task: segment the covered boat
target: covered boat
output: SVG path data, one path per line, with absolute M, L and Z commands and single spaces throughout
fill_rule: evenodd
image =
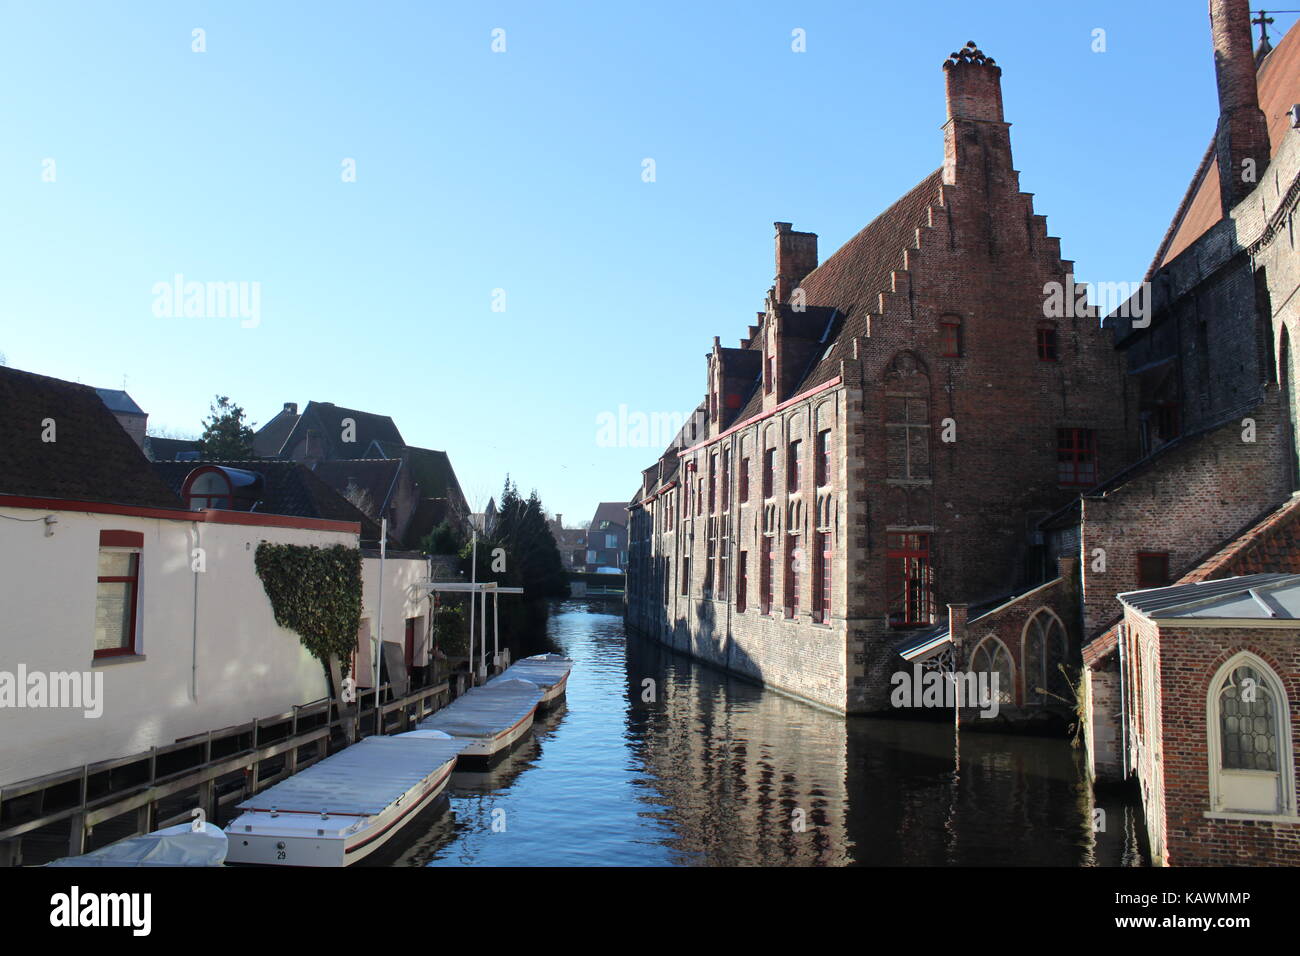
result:
M 462 757 L 490 759 L 507 750 L 530 730 L 543 693 L 536 684 L 522 679 L 512 678 L 503 680 L 499 679 L 469 691 L 419 724 L 420 729 L 440 730 L 466 742 Z
M 227 826 L 230 862 L 333 867 L 349 866 L 377 850 L 442 793 L 465 742 L 445 734 L 418 730 L 405 735 L 367 737 L 239 804 L 240 815 Z
M 499 676 L 484 686 L 490 688 L 496 684 L 507 680 L 522 679 L 536 684 L 542 692 L 540 706 L 544 709 L 550 707 L 565 694 L 569 675 L 573 666 L 573 661 L 561 655 L 548 653 L 521 659 L 509 667 Z

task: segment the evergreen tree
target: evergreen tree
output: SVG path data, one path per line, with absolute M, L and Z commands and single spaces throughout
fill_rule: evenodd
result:
M 199 448 L 202 458 L 212 460 L 245 460 L 253 457 L 253 432 L 251 427 L 245 423 L 245 411 L 225 396 L 215 396 L 214 402 L 210 407 L 210 417 L 203 422 L 204 428 L 199 441 Z

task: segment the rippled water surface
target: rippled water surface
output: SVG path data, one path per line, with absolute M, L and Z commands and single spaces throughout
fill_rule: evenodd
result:
M 454 774 L 448 798 L 419 819 L 379 863 L 391 865 L 935 865 L 1118 865 L 1140 863 L 1134 810 L 1120 803 L 1102 803 L 1105 829 L 1093 835 L 1094 807 L 1068 742 L 963 731 L 957 747 L 951 726 L 940 723 L 839 717 L 711 669 L 640 637 L 625 635 L 617 604 L 573 602 L 558 605 L 550 622 L 551 642 L 575 660 L 565 706 L 537 722 L 533 736 L 490 772 Z M 656 691 L 654 702 L 642 701 L 648 685 Z

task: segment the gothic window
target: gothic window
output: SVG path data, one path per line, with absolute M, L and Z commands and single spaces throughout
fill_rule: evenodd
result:
M 1067 658 L 1066 634 L 1060 619 L 1048 608 L 1040 608 L 1026 623 L 1023 639 L 1024 643 L 1023 668 L 1024 690 L 1023 700 L 1028 705 L 1044 705 L 1058 698 L 1070 699 L 1069 682 L 1061 667 Z
M 927 398 L 917 395 L 886 394 L 886 434 L 887 476 L 893 479 L 926 479 L 930 477 L 930 429 Z
M 1294 812 L 1294 770 L 1289 728 L 1290 710 L 1283 686 L 1270 667 L 1253 655 L 1242 651 L 1220 668 L 1211 685 L 1207 719 L 1209 735 L 1211 801 L 1213 810 L 1244 813 L 1281 814 Z
M 989 688 L 992 693 L 996 684 L 997 699 L 1000 704 L 1014 704 L 1014 665 L 1010 654 L 1003 643 L 997 638 L 991 635 L 984 639 L 976 649 L 971 659 L 971 671 L 978 674 L 988 674 Z

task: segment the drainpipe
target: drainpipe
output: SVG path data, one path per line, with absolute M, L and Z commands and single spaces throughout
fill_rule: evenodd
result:
M 194 556 L 192 549 L 191 554 L 193 585 L 192 616 L 192 655 L 190 695 L 193 702 L 198 703 L 197 686 L 197 621 L 198 589 L 199 571 L 193 566 Z M 196 520 L 192 524 L 194 535 L 194 549 L 201 548 L 199 530 L 199 524 Z

